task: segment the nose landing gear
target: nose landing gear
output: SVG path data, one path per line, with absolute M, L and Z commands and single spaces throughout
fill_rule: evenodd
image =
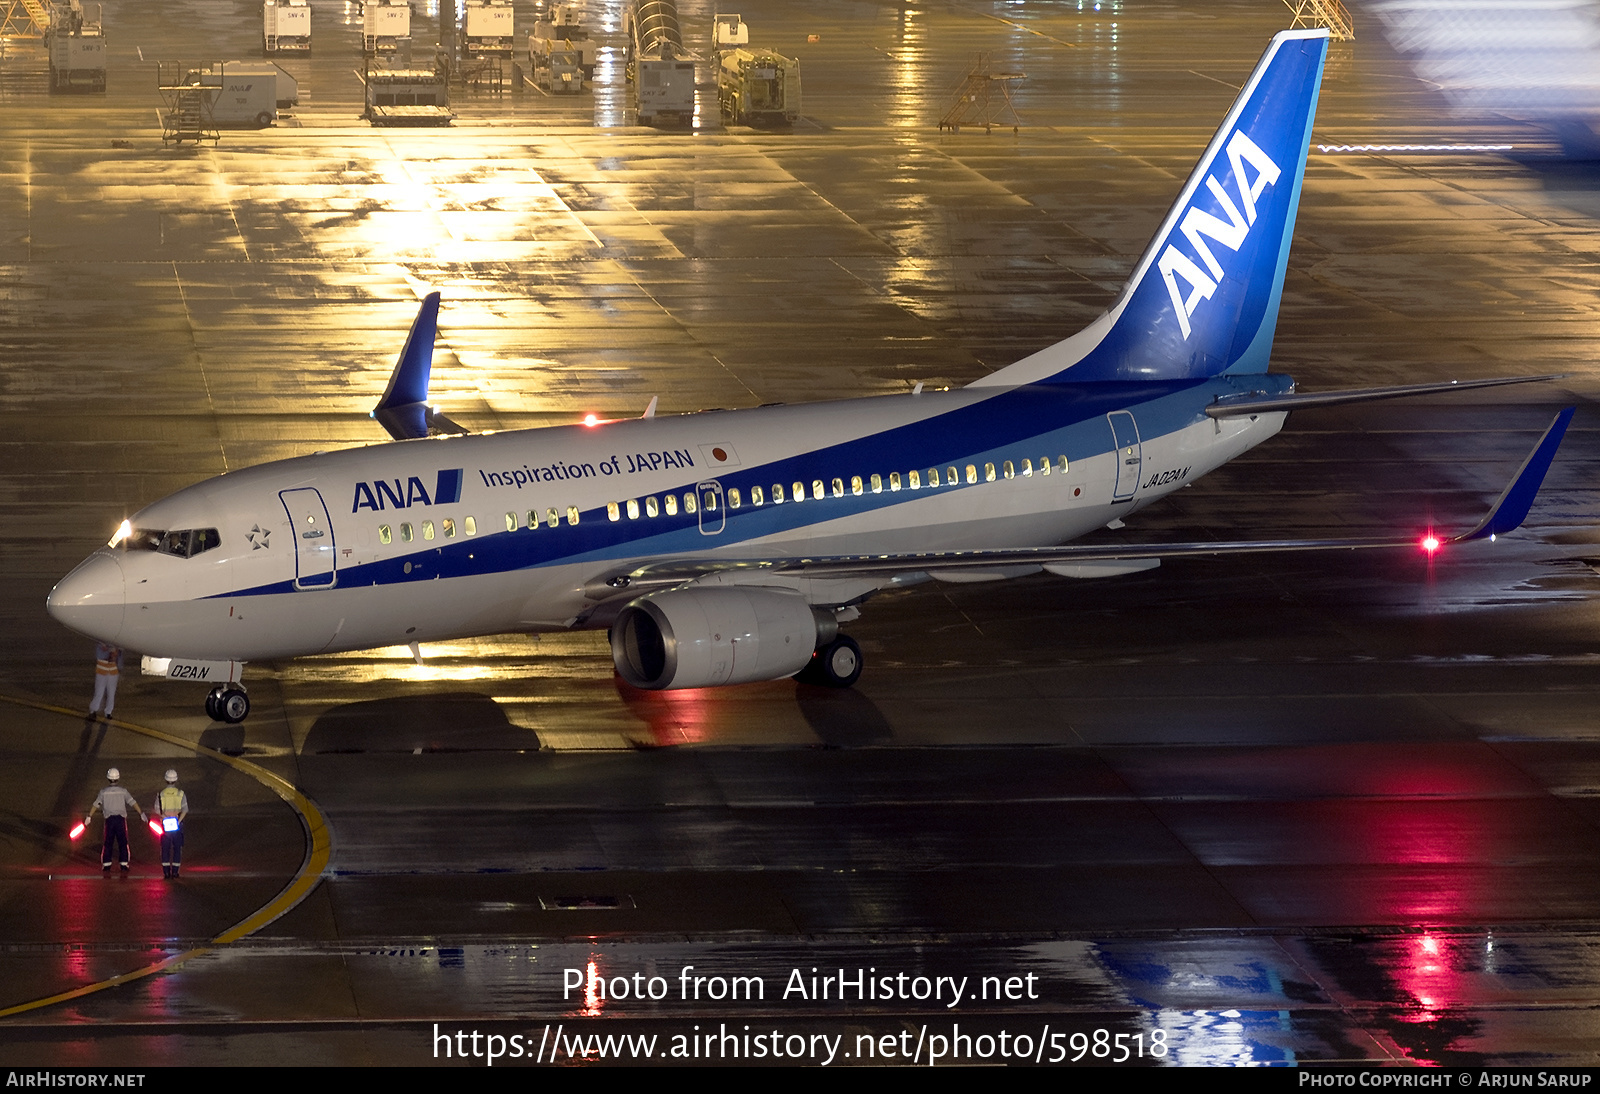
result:
M 250 710 L 250 703 L 247 693 L 238 684 L 229 684 L 216 686 L 208 695 L 205 701 L 205 709 L 208 716 L 214 721 L 237 724 L 245 720 Z

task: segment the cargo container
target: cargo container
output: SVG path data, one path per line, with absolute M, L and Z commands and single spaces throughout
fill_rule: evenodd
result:
M 51 6 L 49 26 L 45 34 L 49 55 L 50 92 L 106 92 L 106 68 L 105 41 L 99 6 L 95 6 L 93 16 L 87 15 L 78 0 Z
M 267 55 L 289 52 L 309 52 L 311 48 L 311 9 L 307 0 L 264 0 L 262 9 L 263 29 L 263 52 Z
M 397 0 L 366 0 L 363 9 L 363 46 L 366 53 L 392 52 L 401 48 L 410 38 L 411 9 L 408 3 Z
M 465 0 L 463 20 L 465 47 L 467 54 L 510 57 L 514 51 L 514 13 L 510 0 Z

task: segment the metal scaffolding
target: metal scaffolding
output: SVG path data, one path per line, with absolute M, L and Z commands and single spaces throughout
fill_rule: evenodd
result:
M 1352 41 L 1355 37 L 1353 23 L 1350 13 L 1339 0 L 1283 0 L 1293 14 L 1292 28 L 1327 28 L 1330 32 L 1330 37 L 1338 41 Z
M 1013 104 L 1011 90 L 1013 84 L 1025 78 L 1024 73 L 993 73 L 988 71 L 990 54 L 982 53 L 958 89 L 954 100 L 939 122 L 939 128 L 959 131 L 963 126 L 984 128 L 986 132 L 997 126 L 1017 129 L 1020 124 Z

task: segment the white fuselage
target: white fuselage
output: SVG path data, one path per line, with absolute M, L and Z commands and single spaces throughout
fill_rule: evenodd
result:
M 244 661 L 492 634 L 606 625 L 629 594 L 606 590 L 603 579 L 646 563 L 909 553 L 1057 545 L 1126 515 L 1219 466 L 1278 432 L 1283 414 L 1211 420 L 1202 408 L 1235 385 L 1222 378 L 1165 385 L 1099 384 L 1028 388 L 983 388 L 397 442 L 279 461 L 200 482 L 136 513 L 134 530 L 215 529 L 218 545 L 188 557 L 121 546 L 99 550 L 51 593 L 51 612 L 82 633 L 156 656 Z M 900 578 L 778 579 L 763 573 L 760 585 L 785 585 L 820 606 L 849 604 Z M 739 582 L 740 570 L 723 568 L 704 582 Z

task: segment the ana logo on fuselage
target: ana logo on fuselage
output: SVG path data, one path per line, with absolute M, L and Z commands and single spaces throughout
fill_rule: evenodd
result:
M 1237 205 L 1214 175 L 1208 175 L 1204 183 L 1228 219 L 1222 219 L 1191 204 L 1178 227 L 1206 269 L 1170 242 L 1162 253 L 1157 264 L 1168 291 L 1184 338 L 1191 336 L 1191 318 L 1199 304 L 1213 295 L 1224 275 L 1224 269 L 1206 242 L 1206 237 L 1237 253 L 1257 219 L 1257 202 L 1264 190 L 1279 179 L 1281 172 L 1277 164 L 1242 131 L 1235 131 L 1228 141 L 1226 152 L 1239 195 Z M 1187 295 L 1178 286 L 1179 277 L 1188 285 Z M 1246 164 L 1254 170 L 1254 178 L 1247 181 Z
M 352 510 L 353 515 L 364 508 L 380 512 L 386 508 L 403 509 L 419 504 L 424 506 L 457 503 L 460 499 L 464 468 L 438 471 L 435 489 L 431 498 L 422 480 L 416 476 L 409 477 L 402 485 L 402 479 L 362 481 L 355 483 Z

